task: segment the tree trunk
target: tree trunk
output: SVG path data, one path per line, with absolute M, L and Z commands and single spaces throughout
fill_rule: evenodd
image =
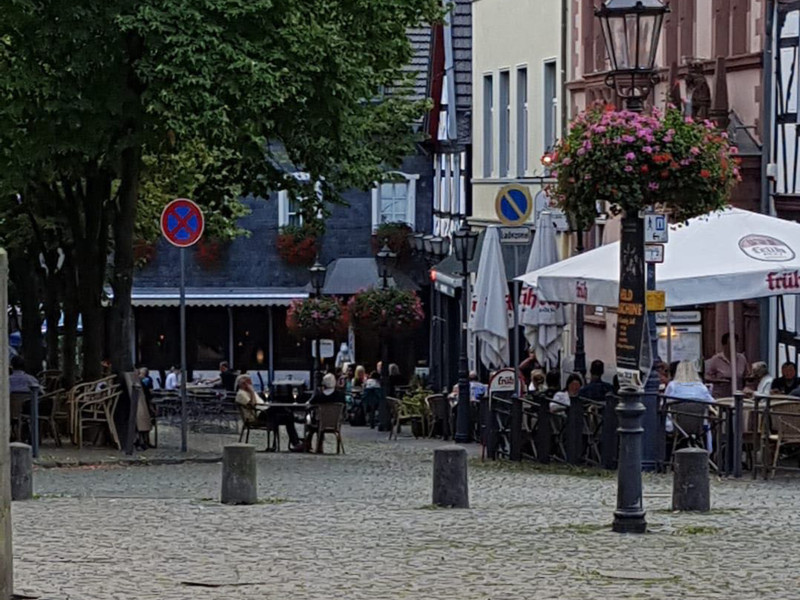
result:
M 19 300 L 22 313 L 21 326 L 22 348 L 26 371 L 35 375 L 41 371 L 43 355 L 41 339 L 41 321 L 39 295 L 38 278 L 34 267 L 29 260 L 21 260 L 14 263 L 15 281 L 19 296 Z
M 45 299 L 44 306 L 47 325 L 46 339 L 47 357 L 47 365 L 48 369 L 59 369 L 59 335 L 58 324 L 60 320 L 61 312 L 60 304 L 59 283 L 58 278 L 52 274 L 46 279 L 45 288 Z
M 77 362 L 77 330 L 79 313 L 78 294 L 78 289 L 75 272 L 71 261 L 67 261 L 64 266 L 65 292 L 63 308 L 64 314 L 63 343 L 62 353 L 64 385 L 69 389 L 75 383 Z
M 132 309 L 131 298 L 134 268 L 133 238 L 136 215 L 136 204 L 139 194 L 141 151 L 140 147 L 131 147 L 122 152 L 122 170 L 123 178 L 121 184 L 119 204 L 114 223 L 114 267 L 112 284 L 114 292 L 114 298 L 110 318 L 111 335 L 110 340 L 111 359 L 115 369 L 122 371 L 130 371 L 134 368 L 131 349 L 132 331 Z
M 84 381 L 89 381 L 100 377 L 102 370 L 101 363 L 104 357 L 104 324 L 103 309 L 101 303 L 103 278 L 96 265 L 94 253 L 85 249 L 78 251 L 76 270 L 78 274 L 78 298 L 82 320 L 82 339 L 83 377 Z

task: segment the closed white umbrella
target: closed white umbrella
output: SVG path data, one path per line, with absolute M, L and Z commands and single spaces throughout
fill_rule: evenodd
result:
M 558 355 L 561 348 L 561 336 L 563 328 L 566 324 L 566 316 L 563 304 L 549 301 L 534 289 L 526 285 L 523 289 L 519 299 L 519 322 L 524 328 L 524 335 L 530 346 L 534 348 L 539 359 L 552 365 L 558 363 Z M 550 211 L 543 211 L 538 219 L 534 241 L 532 245 L 526 269 L 527 274 L 558 262 L 558 255 L 554 224 Z
M 477 339 L 481 341 L 480 350 L 481 361 L 488 368 L 507 366 L 509 362 L 509 330 L 511 326 L 508 316 L 508 287 L 497 225 L 491 226 L 485 231 L 473 298 L 475 305 L 475 312 L 470 324 L 470 329 Z

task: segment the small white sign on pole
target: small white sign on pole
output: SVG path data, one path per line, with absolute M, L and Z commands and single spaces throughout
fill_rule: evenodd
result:
M 519 227 L 502 227 L 500 230 L 500 240 L 502 244 L 530 244 L 532 238 L 530 226 L 521 226 Z
M 653 213 L 644 213 L 645 235 L 645 244 L 668 243 L 668 220 L 666 215 Z
M 323 358 L 330 358 L 334 357 L 334 340 L 330 339 L 320 339 L 319 341 L 321 357 Z M 312 343 L 312 357 L 316 358 L 316 343 Z
M 664 263 L 664 244 L 645 244 L 645 263 Z

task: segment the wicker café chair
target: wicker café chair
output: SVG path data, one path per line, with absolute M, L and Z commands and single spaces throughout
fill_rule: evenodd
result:
M 341 434 L 341 424 L 344 405 L 341 403 L 333 403 L 331 404 L 322 404 L 315 406 L 316 416 L 316 425 L 310 433 L 308 439 L 309 443 L 315 433 L 317 436 L 317 440 L 315 452 L 319 454 L 324 453 L 324 437 L 325 433 L 331 433 L 335 435 L 337 442 L 336 454 L 340 453 L 345 454 L 344 446 Z

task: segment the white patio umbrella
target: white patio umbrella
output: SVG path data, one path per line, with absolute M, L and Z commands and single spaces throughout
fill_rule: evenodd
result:
M 473 298 L 475 311 L 470 323 L 470 329 L 477 339 L 481 341 L 480 350 L 481 361 L 488 368 L 507 366 L 509 362 L 509 330 L 511 326 L 508 317 L 508 287 L 499 236 L 499 226 L 490 226 L 485 230 Z
M 524 327 L 525 338 L 541 360 L 546 361 L 551 365 L 558 362 L 558 355 L 561 348 L 561 334 L 566 322 L 564 305 L 557 302 L 550 302 L 536 290 L 526 285 L 523 289 L 519 299 L 519 324 Z M 534 241 L 531 247 L 526 273 L 538 270 L 558 262 L 558 255 L 554 224 L 550 211 L 543 211 L 538 219 Z
M 724 302 L 800 293 L 800 224 L 735 208 L 731 208 L 692 219 L 684 226 L 670 225 L 670 239 L 666 246 L 664 263 L 656 266 L 657 289 L 665 291 L 667 307 L 671 308 L 691 305 Z M 517 278 L 551 301 L 588 304 L 614 307 L 618 306 L 619 272 L 619 242 L 595 249 Z M 731 364 L 735 365 L 734 338 L 731 334 Z

